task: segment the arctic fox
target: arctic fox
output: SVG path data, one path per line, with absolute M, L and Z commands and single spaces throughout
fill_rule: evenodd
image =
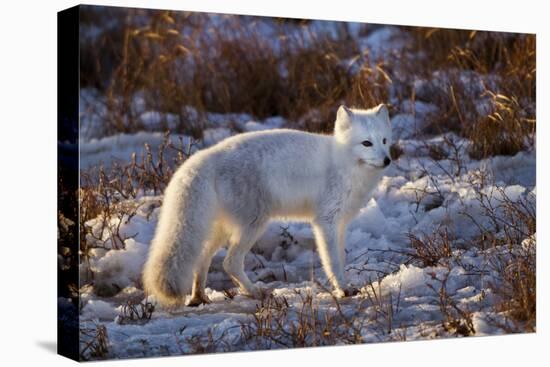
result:
M 192 294 L 186 305 L 195 306 L 209 301 L 204 291 L 208 270 L 213 256 L 222 246 L 229 245 L 223 264 L 224 269 L 244 295 L 261 298 L 265 290 L 253 284 L 244 271 L 244 257 L 262 234 L 271 219 L 281 218 L 311 222 L 319 254 L 326 275 L 333 287 L 335 297 L 346 297 L 354 292 L 344 278 L 346 226 L 366 202 L 385 169 L 390 164 L 391 126 L 387 108 L 383 104 L 369 110 L 351 109 L 341 105 L 338 110 L 333 135 L 322 135 L 287 129 L 245 133 L 228 138 L 217 144 L 194 154 L 176 171 L 166 189 L 158 224 L 143 272 L 144 289 L 164 305 L 182 304 L 186 296 Z

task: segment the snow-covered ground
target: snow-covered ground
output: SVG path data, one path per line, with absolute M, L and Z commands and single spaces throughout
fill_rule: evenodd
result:
M 425 137 L 416 134 L 427 114 L 437 113 L 437 106 L 418 101 L 402 104 L 392 119 L 395 138 L 404 152 L 386 172 L 370 201 L 365 204 L 347 231 L 346 276 L 362 292 L 337 304 L 325 287 L 327 283 L 316 252 L 311 227 L 304 223 L 273 222 L 246 259 L 246 269 L 250 278 L 273 290 L 274 299 L 285 300 L 287 323 L 298 322 L 306 295 L 313 295 L 312 306 L 322 315 L 337 315 L 348 318 L 357 329 L 362 342 L 423 339 L 462 335 L 450 326 L 444 327 L 446 320 L 441 308 L 443 288 L 449 298 L 447 302 L 471 315 L 473 335 L 491 335 L 505 332 L 494 322 L 504 317 L 495 311 L 497 275 L 491 265 L 495 257 L 506 250 L 497 247 L 483 249 L 478 246 L 479 224 L 503 237 L 503 228 L 497 229 L 479 199 L 480 190 L 496 208 L 504 196 L 511 201 L 534 203 L 536 194 L 535 148 L 510 157 L 498 156 L 479 161 L 471 159 L 467 153 L 469 142 L 453 134 Z M 156 224 L 162 197 L 143 193 L 133 202 L 140 205 L 137 214 L 130 218 L 112 219 L 110 225 L 119 228 L 125 243 L 110 244 L 107 230 L 104 238 L 107 249 L 94 249 L 89 263 L 81 264 L 81 329 L 105 326 L 108 336 L 110 357 L 117 358 L 183 354 L 201 351 L 197 346 L 210 345 L 205 352 L 256 349 L 243 331 L 266 312 L 266 303 L 239 295 L 221 265 L 226 250 L 220 250 L 214 258 L 208 278 L 207 293 L 212 303 L 194 308 L 164 309 L 157 305 L 148 322 L 128 321 L 124 307 L 127 303 L 154 302 L 153 298 L 145 299 L 141 286 L 141 271 Z M 100 121 L 85 118 L 81 146 L 81 168 L 85 169 L 101 163 L 108 165 L 115 160 L 128 161 L 132 152 L 140 153 L 147 142 L 154 152 L 165 136 L 161 133 L 143 132 L 99 138 L 90 133 Z M 213 144 L 235 133 L 228 127 L 237 125 L 242 132 L 283 126 L 288 122 L 278 117 L 259 122 L 247 115 L 227 115 L 211 114 L 206 117 L 205 139 L 197 149 Z M 419 237 L 440 233 L 443 227 L 452 242 L 451 256 L 428 266 L 409 254 L 414 253 L 409 234 Z M 361 43 L 376 57 L 381 57 L 391 49 L 387 47 L 395 28 L 379 28 Z M 172 119 L 155 111 L 143 111 L 140 118 L 148 126 Z M 427 146 L 436 146 L 448 155 L 448 159 L 434 160 Z M 536 251 L 529 237 L 513 245 L 528 251 Z M 260 345 L 265 348 L 281 348 L 266 336 Z M 87 223 L 100 234 L 101 220 L 93 220 Z M 87 97 L 94 92 L 83 91 Z M 457 310 L 449 305 L 451 314 Z
M 482 250 L 471 244 L 478 231 L 466 214 L 473 216 L 490 227 L 489 219 L 484 216 L 473 184 L 481 171 L 494 177 L 494 184 L 483 189 L 497 201 L 500 187 L 511 200 L 535 199 L 535 152 L 522 152 L 513 157 L 496 157 L 483 161 L 474 161 L 462 154 L 465 164 L 459 176 L 448 176 L 456 168 L 451 160 L 434 161 L 416 147 L 424 142 L 413 139 L 399 141 L 406 152 L 387 172 L 369 201 L 349 227 L 347 235 L 347 276 L 352 283 L 362 289 L 362 293 L 341 302 L 344 313 L 365 316 L 361 331 L 364 342 L 373 342 L 405 338 L 409 340 L 453 335 L 441 328 L 442 320 L 439 291 L 446 277 L 446 292 L 460 308 L 472 312 L 475 335 L 497 334 L 503 331 L 487 321 L 486 314 L 494 315 L 492 307 L 495 301 L 490 285 L 496 282 L 489 266 L 493 250 Z M 226 342 L 235 350 L 250 348 L 241 337 L 241 324 L 253 321 L 259 302 L 239 295 L 230 300 L 222 290 L 235 287 L 220 267 L 226 250 L 221 250 L 215 257 L 209 274 L 207 294 L 213 303 L 195 308 L 163 309 L 157 306 L 148 324 L 120 323 L 122 308 L 128 301 L 141 302 L 145 298 L 141 289 L 140 273 L 154 232 L 162 196 L 144 196 L 139 197 L 140 208 L 135 216 L 121 224 L 120 232 L 126 238 L 123 249 L 110 250 L 96 249 L 90 261 L 90 269 L 94 272 L 93 288 L 85 264 L 81 268 L 81 321 L 84 328 L 100 324 L 106 327 L 113 357 L 136 357 L 146 355 L 178 354 L 191 352 L 189 341 L 211 329 L 215 336 L 224 340 L 219 349 L 227 348 Z M 274 222 L 246 259 L 246 268 L 250 277 L 272 289 L 274 297 L 284 297 L 294 311 L 301 308 L 303 294 L 313 294 L 316 307 L 322 312 L 329 312 L 335 308 L 334 300 L 324 288 L 326 281 L 315 250 L 312 232 L 308 224 Z M 448 263 L 424 268 L 406 255 L 412 248 L 406 234 L 430 234 L 443 226 L 456 235 L 452 254 L 461 259 L 459 263 L 451 258 Z M 113 138 L 96 157 L 128 151 L 131 142 L 138 145 L 147 140 L 154 143 L 155 133 L 151 135 Z M 373 320 L 383 307 L 371 301 L 373 289 L 392 305 L 391 332 Z M 437 191 L 441 198 L 431 195 L 419 200 L 419 193 Z M 101 146 L 101 141 L 83 144 L 83 150 L 93 145 Z M 113 289 L 120 290 L 115 296 L 101 297 L 97 294 L 111 294 Z M 356 310 L 361 301 L 365 304 L 364 309 Z M 456 136 L 457 144 L 468 145 Z M 94 153 L 87 153 L 87 159 L 94 157 Z M 256 128 L 256 123 L 246 123 L 251 127 Z

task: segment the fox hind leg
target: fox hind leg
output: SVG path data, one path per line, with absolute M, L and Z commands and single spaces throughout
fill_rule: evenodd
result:
M 245 226 L 231 236 L 230 241 L 230 245 L 226 256 L 223 262 L 224 269 L 233 281 L 241 290 L 245 295 L 260 299 L 264 294 L 263 290 L 252 283 L 244 271 L 244 262 L 245 256 L 250 250 L 257 240 L 261 237 L 267 226 L 267 221 L 256 221 L 254 225 Z
M 187 303 L 187 306 L 194 307 L 211 302 L 205 293 L 205 289 L 208 272 L 212 259 L 215 254 L 225 243 L 228 239 L 229 236 L 221 225 L 218 224 L 213 227 L 213 235 L 207 241 L 202 252 L 200 260 L 194 273 L 193 285 L 192 290 L 191 297 Z

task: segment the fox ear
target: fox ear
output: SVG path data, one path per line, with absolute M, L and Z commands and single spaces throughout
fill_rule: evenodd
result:
M 345 131 L 351 127 L 351 123 L 353 112 L 347 107 L 343 105 L 342 105 L 337 109 L 336 128 L 341 131 Z
M 391 125 L 391 121 L 389 117 L 389 112 L 387 107 L 385 104 L 381 104 L 374 108 L 375 117 L 376 116 L 382 119 L 383 120 L 389 125 Z
M 389 119 L 389 112 L 386 105 L 384 104 L 380 104 L 376 107 L 375 108 L 375 112 L 376 116 Z

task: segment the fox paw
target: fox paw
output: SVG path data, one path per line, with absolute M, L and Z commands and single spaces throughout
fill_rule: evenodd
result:
M 272 293 L 272 289 L 259 287 L 255 287 L 254 289 L 245 291 L 242 294 L 246 296 L 254 299 L 261 300 L 267 298 Z
M 191 307 L 197 307 L 203 304 L 207 304 L 211 303 L 210 299 L 205 295 L 195 295 L 187 302 L 186 306 Z
M 354 287 L 347 287 L 343 289 L 336 289 L 333 293 L 333 294 L 336 298 L 341 299 L 347 297 L 351 297 L 356 295 L 361 292 L 358 289 Z

